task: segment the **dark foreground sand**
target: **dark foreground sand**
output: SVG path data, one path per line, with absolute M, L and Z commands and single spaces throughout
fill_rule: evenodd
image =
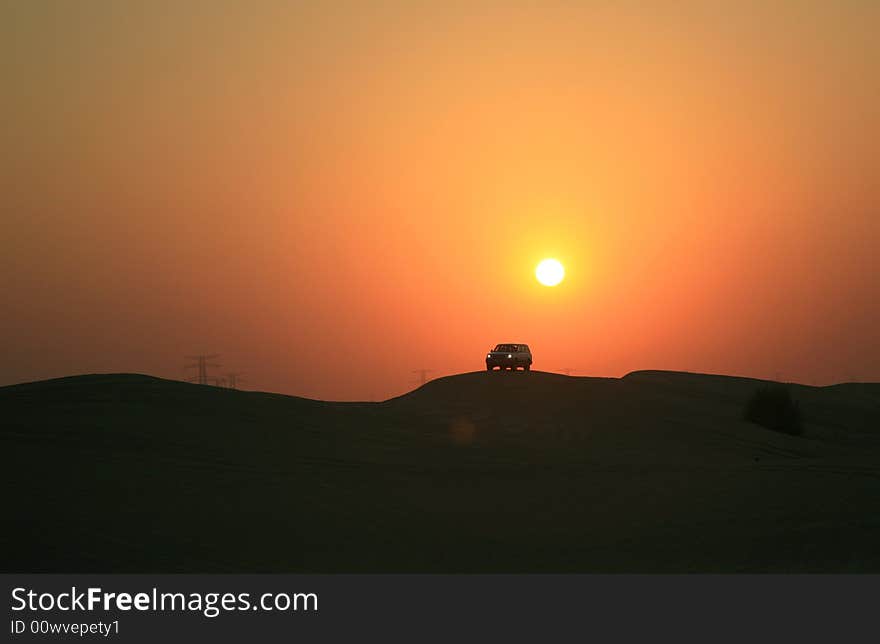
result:
M 785 436 L 742 421 L 742 405 L 759 382 L 747 379 L 665 372 L 638 372 L 621 379 L 571 378 L 550 373 L 476 373 L 439 379 L 405 396 L 382 403 L 327 403 L 277 395 L 225 390 L 134 375 L 83 376 L 0 388 L 0 461 L 4 503 L 0 539 L 3 571 L 103 572 L 107 571 L 548 572 L 880 571 L 880 384 L 850 384 L 821 388 L 792 386 L 807 422 L 805 437 Z

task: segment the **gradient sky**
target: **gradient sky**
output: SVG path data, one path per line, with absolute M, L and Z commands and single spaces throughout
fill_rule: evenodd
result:
M 184 354 L 221 353 L 222 370 L 246 372 L 246 387 L 328 399 L 381 399 L 412 389 L 416 368 L 432 369 L 431 376 L 482 369 L 485 350 L 498 341 L 529 342 L 537 369 L 614 376 L 648 368 L 712 372 L 820 383 L 880 379 L 880 162 L 880 3 L 864 1 L 718 2 L 117 2 L 10 0 L 0 7 L 2 246 L 0 277 L 2 293 L 0 384 L 89 372 L 138 372 L 183 379 Z M 568 269 L 565 282 L 553 289 L 536 284 L 533 267 L 543 257 L 557 257 Z

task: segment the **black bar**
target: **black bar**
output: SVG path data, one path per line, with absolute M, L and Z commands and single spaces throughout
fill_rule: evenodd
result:
M 210 642 L 373 641 L 394 642 L 445 641 L 452 642 L 567 641 L 715 641 L 721 637 L 750 641 L 794 641 L 798 638 L 850 641 L 873 633 L 880 576 L 874 575 L 686 575 L 127 575 L 3 575 L 3 586 L 7 597 L 9 642 L 66 638 L 132 642 Z M 201 603 L 191 610 L 118 610 L 111 597 L 108 611 L 100 604 L 93 610 L 11 610 L 27 600 L 26 590 L 52 594 L 70 593 L 72 586 L 87 597 L 90 586 L 104 593 L 181 593 L 190 601 L 196 592 Z M 265 601 L 270 609 L 279 593 L 315 596 L 313 602 L 298 603 L 299 610 L 219 609 L 219 600 L 208 593 L 249 593 L 249 601 Z M 30 632 L 56 624 L 117 624 L 108 637 L 100 634 L 60 636 Z M 220 614 L 207 616 L 211 602 Z M 26 631 L 15 635 L 16 625 Z

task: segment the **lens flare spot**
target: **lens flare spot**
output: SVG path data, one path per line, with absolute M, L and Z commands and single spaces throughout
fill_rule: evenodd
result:
M 458 418 L 453 421 L 450 426 L 450 436 L 454 445 L 465 446 L 470 445 L 473 441 L 476 433 L 476 429 L 472 421 L 466 418 Z

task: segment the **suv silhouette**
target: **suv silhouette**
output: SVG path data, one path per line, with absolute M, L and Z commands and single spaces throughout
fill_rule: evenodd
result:
M 529 371 L 532 363 L 532 355 L 528 346 L 524 344 L 499 344 L 486 355 L 486 367 L 487 371 L 491 371 L 497 366 L 500 370 L 509 369 L 515 370 L 519 367 L 523 367 L 524 371 Z

